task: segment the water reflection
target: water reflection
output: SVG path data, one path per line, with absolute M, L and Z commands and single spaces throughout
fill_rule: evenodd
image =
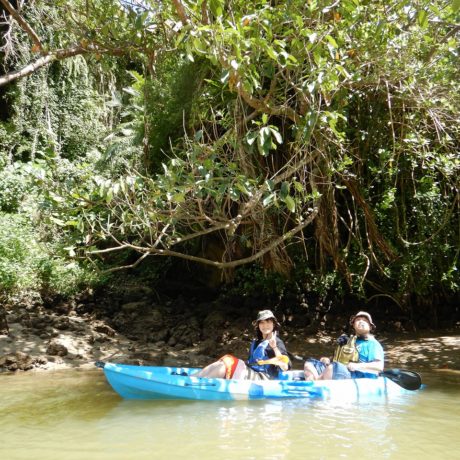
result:
M 241 403 L 228 407 L 219 407 L 216 420 L 216 432 L 218 439 L 219 458 L 258 458 L 277 459 L 283 459 L 290 454 L 291 440 L 289 435 L 291 419 L 285 415 L 283 402 L 279 401 L 269 402 L 258 401 L 254 403 Z M 242 442 L 241 433 L 247 434 Z
M 79 460 L 86 457 L 96 460 L 185 458 L 189 460 L 226 459 L 313 459 L 350 458 L 399 459 L 416 458 L 422 460 L 435 458 L 456 459 L 460 448 L 458 440 L 460 381 L 433 374 L 423 375 L 427 386 L 424 390 L 386 401 L 381 399 L 370 402 L 348 403 L 303 400 L 214 402 L 208 401 L 123 401 L 110 389 L 100 372 L 85 373 L 71 372 L 39 375 L 0 376 L 0 458 L 5 460 L 44 459 Z
M 116 399 L 111 397 L 107 398 L 108 392 L 104 382 L 95 381 L 93 373 L 79 372 L 59 372 L 50 375 L 40 374 L 14 375 L 2 376 L 0 383 L 0 389 L 2 396 L 7 393 L 9 397 L 1 397 L 0 410 L 2 417 L 7 422 L 9 417 L 16 423 L 22 423 L 32 425 L 40 425 L 44 423 L 48 425 L 61 424 L 66 418 L 77 418 L 88 421 L 94 418 L 98 418 L 106 411 L 111 410 Z M 59 413 L 59 419 L 55 415 Z M 18 388 L 16 383 L 20 383 Z

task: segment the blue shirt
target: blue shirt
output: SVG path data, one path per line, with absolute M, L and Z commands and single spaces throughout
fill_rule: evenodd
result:
M 358 351 L 359 355 L 359 362 L 366 363 L 375 361 L 379 361 L 384 362 L 384 352 L 382 347 L 380 343 L 371 335 L 366 339 L 358 338 L 356 342 L 356 347 Z M 378 376 L 374 373 L 370 373 L 358 371 L 352 371 L 351 374 L 352 378 L 377 378 Z

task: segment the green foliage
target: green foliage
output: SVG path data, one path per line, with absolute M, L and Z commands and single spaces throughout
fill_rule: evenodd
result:
M 190 62 L 168 56 L 159 62 L 157 69 L 156 78 L 149 80 L 145 88 L 145 98 L 146 114 L 148 125 L 148 133 L 143 133 L 147 136 L 149 148 L 149 162 L 151 170 L 158 172 L 172 146 L 176 144 L 190 128 L 190 122 L 192 118 L 193 104 L 199 95 L 199 86 L 202 82 L 206 69 L 206 64 L 201 60 Z
M 3 290 L 9 292 L 19 289 L 24 289 L 37 288 L 38 284 L 35 276 L 37 265 L 37 259 L 40 252 L 37 243 L 33 240 L 31 228 L 20 216 L 11 215 L 2 213 L 0 217 L 0 284 Z
M 182 139 L 189 126 L 189 121 L 192 115 L 193 103 L 202 75 L 206 69 L 202 63 L 179 60 L 166 56 L 157 63 L 155 78 L 146 78 L 137 72 L 132 70 L 128 72 L 131 80 L 130 85 L 123 88 L 122 92 L 113 94 L 109 106 L 119 111 L 120 121 L 104 140 L 107 144 L 99 166 L 103 168 L 109 166 L 115 175 L 132 168 L 142 170 L 146 169 L 152 173 L 161 171 L 161 166 L 172 146 Z
M 19 215 L 0 213 L 0 289 L 3 295 L 12 295 L 22 291 L 33 290 L 50 294 L 69 295 L 74 293 L 83 287 L 95 283 L 98 279 L 93 271 L 59 255 L 58 245 L 46 244 L 40 240 L 36 231 L 36 226 L 23 216 Z
M 26 193 L 30 190 L 31 183 L 27 178 L 25 172 L 21 167 L 21 165 L 13 165 L 12 167 L 8 167 L 2 170 L 0 176 L 0 212 L 5 212 L 10 213 L 17 212 L 22 202 L 25 198 Z
M 352 289 L 364 295 L 366 277 L 394 280 L 393 289 L 423 293 L 431 286 L 445 281 L 455 265 L 450 250 L 459 238 L 449 210 L 455 209 L 455 180 L 459 166 L 455 154 L 458 125 L 449 122 L 459 116 L 452 101 L 459 98 L 452 82 L 454 63 L 458 61 L 448 40 L 443 42 L 438 20 L 451 21 L 454 13 L 424 2 L 393 6 L 391 16 L 384 5 L 346 1 L 337 6 L 296 1 L 286 5 L 234 3 L 231 17 L 216 4 L 210 9 L 215 19 L 199 27 L 179 28 L 176 43 L 180 54 L 158 60 L 157 79 L 151 81 L 134 72 L 135 83 L 124 91 L 131 97 L 124 113 L 126 119 L 111 135 L 120 140 L 117 150 L 126 163 L 125 173 L 115 180 L 100 173 L 84 183 L 62 182 L 57 196 L 73 197 L 77 202 L 50 199 L 62 222 L 72 212 L 71 226 L 81 230 L 80 239 L 99 244 L 113 236 L 124 244 L 168 248 L 180 241 L 211 230 L 201 222 L 228 222 L 227 242 L 237 242 L 246 250 L 266 244 L 294 222 L 302 222 L 316 205 L 324 209 L 320 216 L 339 215 L 335 223 L 320 217 L 316 237 L 322 254 L 320 271 L 313 263 L 308 276 L 320 273 L 315 289 L 333 289 L 338 266 Z M 193 66 L 209 59 L 206 84 L 201 92 L 194 94 L 190 73 L 206 66 Z M 234 233 L 239 225 L 231 206 L 247 209 L 256 196 L 260 212 L 243 216 L 247 226 Z M 146 138 L 149 158 L 154 163 L 145 169 L 159 171 L 155 177 L 128 170 L 139 166 L 139 158 L 129 152 L 128 144 L 146 161 Z M 431 251 L 424 241 L 436 243 L 436 250 L 446 262 L 430 265 Z M 180 132 L 195 122 L 195 133 L 180 139 Z M 422 276 L 426 282 L 416 285 L 408 280 Z M 434 52 L 443 57 L 426 66 Z M 242 120 L 253 109 L 250 122 L 243 124 Z M 253 231 L 260 226 L 269 229 L 266 234 Z M 248 105 L 243 112 L 238 105 L 242 99 Z M 306 251 L 315 251 L 315 244 L 306 244 Z M 417 258 L 412 243 L 424 254 Z M 190 2 L 189 8 L 202 8 L 198 3 Z M 190 65 L 173 58 L 188 58 Z M 192 116 L 186 122 L 184 112 Z M 391 262 L 398 252 L 398 262 Z
M 345 295 L 346 289 L 344 281 L 342 277 L 337 271 L 331 271 L 323 272 L 319 271 L 313 272 L 303 258 L 299 257 L 297 261 L 293 276 L 293 283 L 303 292 L 316 296 L 323 304 L 327 298 L 332 298 L 336 302 L 341 301 Z M 358 295 L 360 294 L 359 289 L 354 292 Z
M 49 295 L 54 295 L 67 296 L 75 294 L 88 287 L 93 287 L 105 283 L 108 279 L 106 275 L 102 276 L 91 268 L 80 263 L 70 261 L 61 256 L 59 258 L 56 248 L 48 248 L 50 253 L 48 257 L 41 260 L 38 269 L 38 273 L 40 281 L 40 288 L 41 292 L 45 292 Z
M 294 255 L 295 265 L 289 278 L 275 272 L 264 270 L 258 265 L 253 264 L 241 267 L 236 270 L 234 279 L 224 290 L 225 294 L 231 297 L 242 297 L 263 302 L 282 304 L 291 309 L 308 300 L 316 311 L 327 312 L 332 304 L 338 305 L 342 302 L 347 290 L 343 279 L 338 272 L 331 272 L 323 273 L 319 271 L 314 272 L 309 268 L 308 263 L 301 254 Z
M 133 85 L 123 88 L 122 93 L 116 92 L 112 93 L 112 99 L 107 104 L 119 112 L 119 122 L 108 136 L 104 140 L 106 147 L 97 165 L 98 170 L 110 170 L 111 174 L 115 176 L 124 172 L 131 167 L 142 170 L 145 166 L 145 156 L 142 150 L 143 145 L 145 120 L 145 111 L 144 92 L 145 80 L 143 76 L 133 70 L 129 72 Z
M 347 288 L 365 297 L 369 292 L 392 294 L 403 307 L 409 293 L 422 297 L 442 291 L 446 298 L 458 289 L 458 258 L 459 238 L 458 201 L 460 101 L 457 85 L 459 2 L 416 0 L 404 2 L 316 1 L 186 1 L 184 12 L 174 7 L 180 2 L 141 2 L 135 7 L 112 0 L 62 2 L 31 6 L 26 13 L 51 48 L 77 43 L 89 54 L 43 69 L 17 84 L 9 94 L 14 116 L 0 127 L 7 139 L 0 139 L 2 168 L 17 159 L 34 165 L 43 216 L 52 232 L 67 238 L 70 251 L 102 254 L 122 248 L 144 254 L 183 256 L 213 263 L 197 252 L 211 236 L 222 243 L 222 260 L 229 263 L 263 261 L 264 271 L 242 271 L 240 285 L 278 293 L 283 289 L 267 270 L 299 278 L 298 283 L 325 296 L 327 292 Z M 20 210 L 23 178 L 14 171 L 0 181 L 2 210 Z M 25 34 L 18 33 L 19 64 L 32 59 Z M 112 55 L 124 55 L 118 65 Z
M 10 94 L 12 116 L 9 127 L 15 134 L 5 147 L 11 152 L 14 159 L 24 161 L 59 156 L 71 159 L 76 159 L 92 149 L 97 149 L 106 133 L 106 128 L 103 122 L 107 112 L 101 96 L 94 91 L 85 61 L 77 57 L 63 65 L 57 65 L 37 73 L 26 80 L 22 80 Z
M 260 266 L 254 265 L 251 265 L 239 268 L 232 283 L 232 292 L 239 293 L 246 297 L 253 297 L 258 298 L 262 297 L 275 298 L 280 298 L 289 283 L 284 277 L 277 273 L 264 271 Z

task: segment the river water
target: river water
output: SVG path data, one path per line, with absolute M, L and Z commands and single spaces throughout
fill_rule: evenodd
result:
M 119 398 L 105 381 L 102 370 L 89 371 L 61 371 L 0 376 L 0 460 L 31 459 L 40 460 L 169 459 L 325 459 L 460 459 L 460 375 L 428 372 L 423 373 L 425 388 L 395 399 L 369 403 L 338 404 L 334 402 L 301 400 L 214 402 L 186 401 L 130 401 Z

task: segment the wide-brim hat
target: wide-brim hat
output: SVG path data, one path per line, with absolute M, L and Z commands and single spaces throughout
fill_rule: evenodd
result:
M 262 310 L 258 312 L 258 314 L 256 320 L 253 321 L 253 325 L 255 326 L 261 321 L 271 319 L 277 324 L 279 324 L 275 316 L 271 310 Z
M 350 325 L 354 325 L 353 324 L 356 318 L 361 317 L 363 317 L 367 319 L 371 327 L 374 329 L 376 328 L 375 324 L 373 323 L 371 315 L 369 313 L 362 311 L 361 311 L 356 314 L 350 317 Z

